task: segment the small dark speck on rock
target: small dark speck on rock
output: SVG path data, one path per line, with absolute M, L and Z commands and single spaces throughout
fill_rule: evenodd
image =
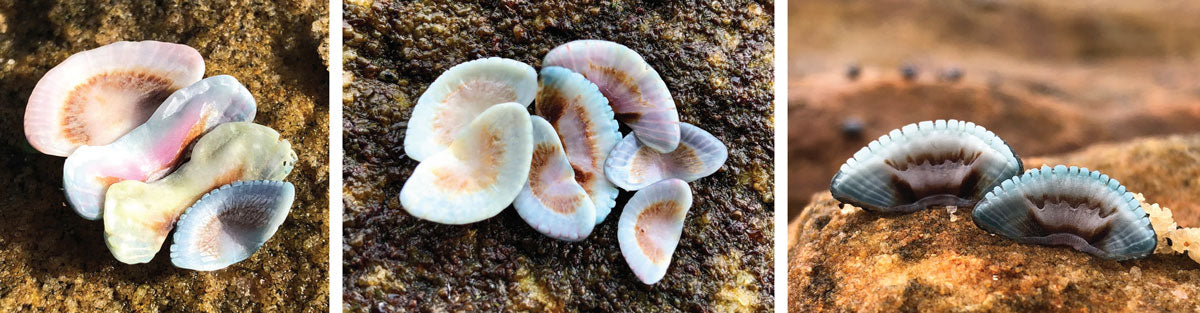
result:
M 899 69 L 903 77 L 907 81 L 914 81 L 918 75 L 918 71 L 916 67 L 910 64 L 906 64 Z
M 960 81 L 963 75 L 962 69 L 957 68 L 951 68 L 942 71 L 939 77 L 942 81 L 947 82 L 951 82 L 951 83 Z
M 850 139 L 861 139 L 864 127 L 863 121 L 859 118 L 855 117 L 849 117 L 844 119 L 841 125 L 841 132 L 845 138 Z
M 860 77 L 861 73 L 861 66 L 857 64 L 852 64 L 847 67 L 846 73 L 846 78 L 851 81 L 856 81 Z

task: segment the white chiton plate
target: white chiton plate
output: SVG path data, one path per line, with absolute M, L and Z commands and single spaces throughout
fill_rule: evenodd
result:
M 256 113 L 256 103 L 249 91 L 233 77 L 224 75 L 207 78 L 173 93 L 155 112 L 148 121 L 111 144 L 100 146 L 82 146 L 69 156 L 64 164 L 63 182 L 68 201 L 72 208 L 86 219 L 95 220 L 100 218 L 103 200 L 109 185 L 124 180 L 152 181 L 166 176 L 177 164 L 185 152 L 185 148 L 194 140 L 218 125 L 228 122 L 239 122 L 252 121 Z
M 618 120 L 630 126 L 636 135 L 644 144 L 661 153 L 673 151 L 680 141 L 680 123 L 675 103 L 666 85 L 657 72 L 635 51 L 621 44 L 602 40 L 577 40 L 559 46 L 551 50 L 544 58 L 543 66 L 557 66 L 567 68 L 579 73 L 595 84 L 608 100 Z
M 180 215 L 205 194 L 216 188 L 241 180 L 283 180 L 293 169 L 297 156 L 286 139 L 282 139 L 279 133 L 268 127 L 247 122 L 233 122 L 219 125 L 197 141 L 190 155 L 190 159 L 171 174 L 159 180 L 149 183 L 131 180 L 123 181 L 110 186 L 104 201 L 103 217 L 106 244 L 116 259 L 127 264 L 148 263 L 159 250 Z
M 454 66 L 439 76 L 419 98 L 407 126 L 404 143 L 405 153 L 414 160 L 421 161 L 449 147 L 462 130 L 482 112 L 497 104 L 508 103 L 518 103 L 526 107 L 533 101 L 537 88 L 537 74 L 531 66 L 516 60 L 493 57 L 471 61 Z
M 553 127 L 544 118 L 532 116 L 533 146 L 532 159 L 529 178 L 513 204 L 519 215 L 531 226 L 548 237 L 568 241 L 577 241 L 585 239 L 594 229 L 596 211 L 589 196 L 576 180 L 575 175 Z
M 465 224 L 480 221 L 494 216 L 510 205 L 521 190 L 529 176 L 533 148 L 532 139 L 531 120 L 524 104 L 506 103 L 493 106 L 477 116 L 452 143 L 448 148 L 431 156 L 417 166 L 402 188 L 400 198 L 403 208 L 415 217 L 443 224 Z
M 29 98 L 24 119 L 25 134 L 31 145 L 43 153 L 66 157 L 80 145 L 104 145 L 112 142 L 147 120 L 160 104 L 174 91 L 199 81 L 204 73 L 204 63 L 200 54 L 194 49 L 185 45 L 152 41 L 118 42 L 75 54 L 47 72 L 38 82 Z
M 612 149 L 606 162 L 605 172 L 610 181 L 626 190 L 637 190 L 666 179 L 676 178 L 689 182 L 715 173 L 724 163 L 729 155 L 725 145 L 713 135 L 697 127 L 687 123 L 681 123 L 681 132 L 683 136 L 677 149 L 668 153 L 660 153 L 653 149 L 642 144 L 640 140 L 631 135 L 627 136 Z
M 596 210 L 596 224 L 602 223 L 615 205 L 618 190 L 607 178 L 604 172 L 604 164 L 609 152 L 621 138 L 618 125 L 606 98 L 601 94 L 596 86 L 581 75 L 565 68 L 552 66 L 541 69 L 538 96 L 534 104 L 536 114 L 546 118 L 552 124 L 560 139 L 577 181 L 587 192 Z
M 622 254 L 630 267 L 639 280 L 646 284 L 654 284 L 661 280 L 665 275 L 682 234 L 685 219 L 692 202 L 692 194 L 686 182 L 678 179 L 668 179 L 650 186 L 637 192 L 626 204 L 619 220 L 617 234 Z
M 276 181 L 238 181 L 209 192 L 180 216 L 170 249 L 171 262 L 177 267 L 201 271 L 211 271 L 221 269 L 248 258 L 269 240 L 286 219 L 295 196 L 295 189 L 291 183 Z

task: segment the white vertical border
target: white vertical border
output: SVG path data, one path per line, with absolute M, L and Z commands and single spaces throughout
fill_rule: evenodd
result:
M 788 0 L 775 0 L 774 23 L 775 28 L 774 47 L 774 129 L 775 133 L 774 142 L 774 185 L 775 205 L 774 276 L 775 295 L 774 312 L 787 312 L 787 285 L 787 239 L 788 221 L 787 154 L 787 124 L 788 111 L 787 94 L 788 78 L 787 74 L 788 14 L 787 8 Z
M 329 0 L 329 69 L 329 103 L 330 107 L 329 136 L 329 230 L 329 312 L 342 312 L 342 268 L 342 253 L 343 239 L 342 228 L 343 199 L 342 194 L 343 152 L 342 137 L 343 121 L 342 107 L 343 91 L 342 74 L 343 70 L 342 47 L 342 5 L 340 0 Z

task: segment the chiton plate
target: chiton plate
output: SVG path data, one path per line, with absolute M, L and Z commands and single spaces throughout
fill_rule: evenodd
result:
M 38 82 L 29 98 L 24 119 L 25 134 L 31 145 L 39 151 L 50 155 L 67 156 L 81 145 L 99 146 L 109 144 L 149 119 L 158 107 L 172 92 L 201 80 L 204 70 L 204 61 L 196 50 L 185 45 L 153 41 L 127 42 L 122 41 L 75 54 L 47 72 Z
M 1010 238 L 1019 242 L 1046 245 L 1063 245 L 1107 259 L 1122 260 L 1144 257 L 1154 251 L 1158 239 L 1148 217 L 1138 200 L 1117 181 L 1099 172 L 1073 166 L 1058 165 L 1054 167 L 1044 166 L 1006 180 L 985 195 L 984 199 L 975 207 L 972 214 L 975 224 L 984 230 Z
M 1007 144 L 993 133 L 974 123 L 954 120 L 936 120 L 907 125 L 882 136 L 857 152 L 844 164 L 832 180 L 830 189 L 835 199 L 870 211 L 887 212 L 910 212 L 933 206 L 972 206 L 988 191 L 1005 179 L 1019 174 L 1022 168 L 1020 159 Z

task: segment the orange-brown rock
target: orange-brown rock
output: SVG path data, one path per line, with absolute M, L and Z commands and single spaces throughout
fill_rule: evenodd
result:
M 1101 259 L 1069 248 L 1019 244 L 1004 237 L 992 235 L 972 224 L 970 208 L 951 210 L 939 208 L 898 215 L 875 214 L 838 203 L 826 192 L 819 192 L 789 227 L 788 307 L 791 312 L 839 312 L 843 311 L 896 312 L 984 311 L 1015 312 L 1067 311 L 1071 312 L 1150 311 L 1190 312 L 1200 310 L 1200 266 L 1185 256 L 1156 254 L 1143 259 L 1121 262 Z M 1192 210 L 1200 191 L 1200 184 L 1196 184 L 1200 145 L 1200 134 L 1183 137 L 1151 138 L 1117 144 L 1101 145 L 1068 155 L 1027 159 L 1026 167 L 1064 163 L 1098 169 L 1121 181 L 1130 191 L 1146 193 L 1147 201 L 1169 204 L 1178 212 Z

